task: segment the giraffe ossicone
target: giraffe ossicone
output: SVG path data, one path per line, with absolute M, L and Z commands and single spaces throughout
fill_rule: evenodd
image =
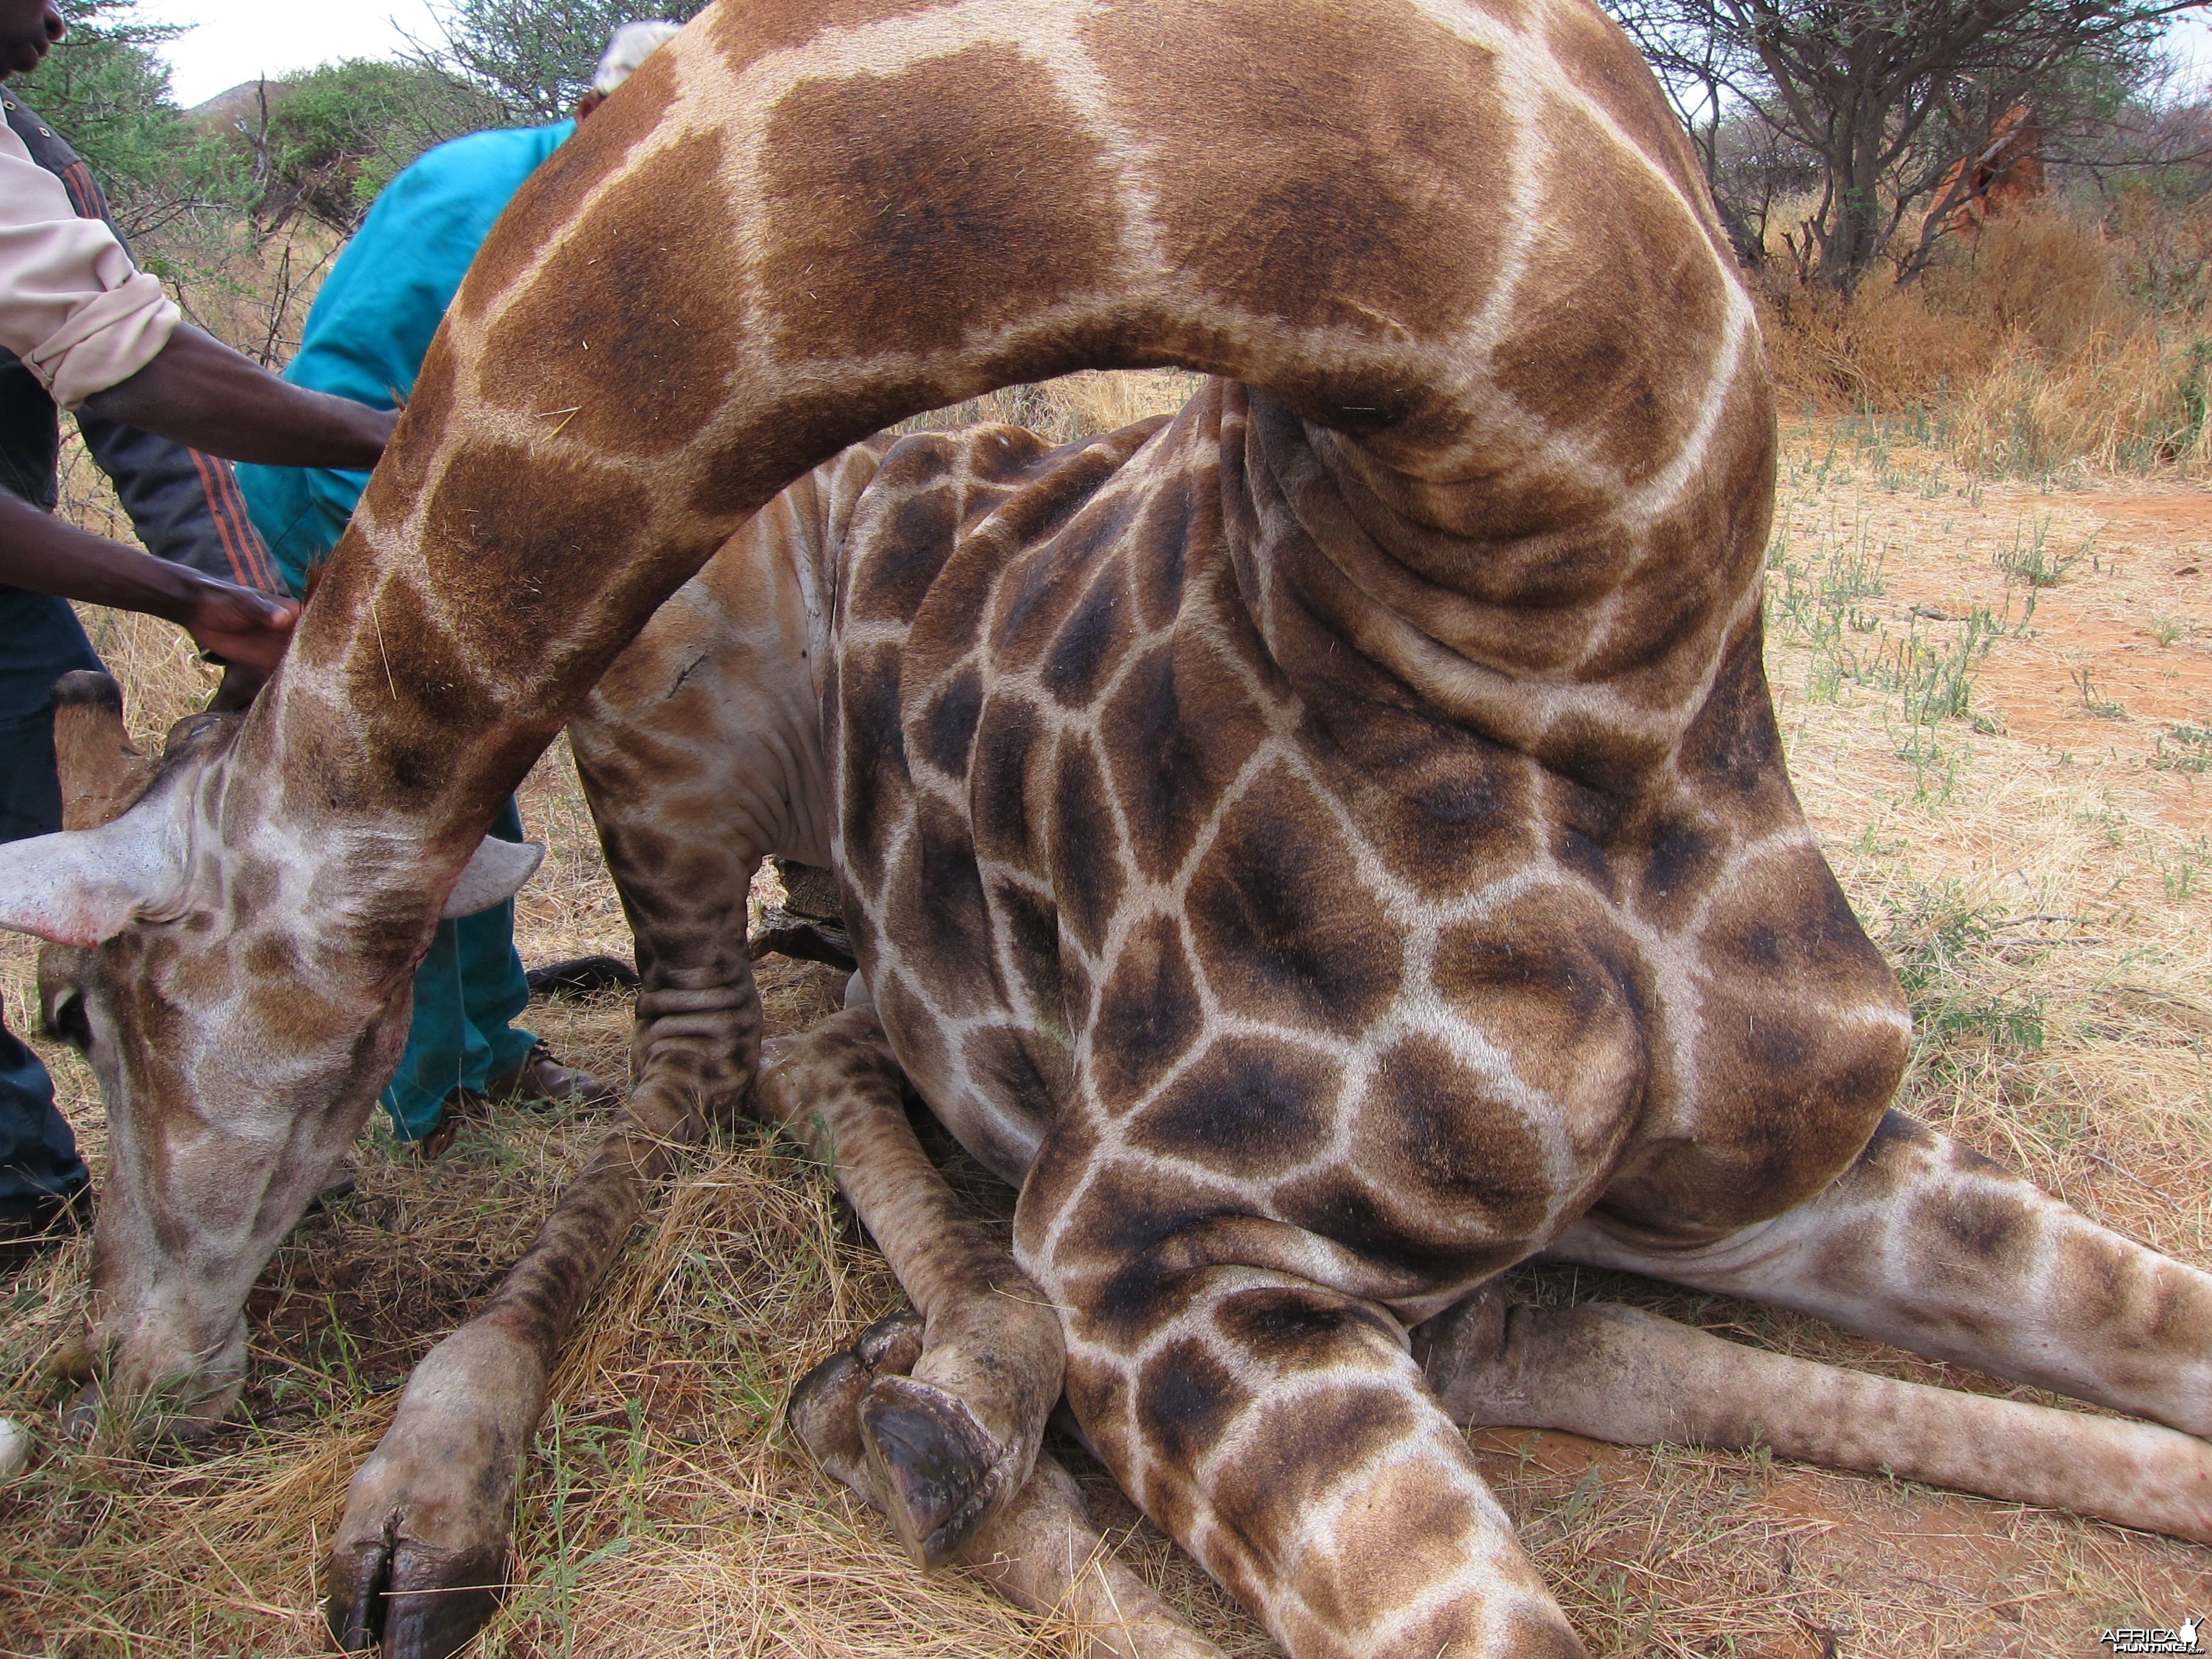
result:
M 627 1115 L 482 1314 L 427 1358 L 352 1492 L 333 1559 L 332 1626 L 348 1644 L 441 1655 L 468 1637 L 500 1583 L 512 1483 L 562 1341 L 678 1143 L 738 1109 L 761 1055 L 742 922 L 744 876 L 769 852 L 835 868 L 868 997 L 765 1071 L 763 1104 L 826 1150 L 928 1323 L 862 1392 L 929 1405 L 817 1437 L 929 1556 L 1085 1535 L 1036 1440 L 1059 1389 L 1115 1479 L 1300 1659 L 1571 1653 L 1577 1642 L 1482 1483 L 1449 1408 L 1648 1425 L 1624 1378 L 1657 1376 L 1685 1420 L 1724 1437 L 1799 1382 L 1626 1320 L 1519 1318 L 1480 1299 L 1503 1268 L 1540 1253 L 1765 1299 L 2166 1425 L 2099 1439 L 2054 1412 L 2031 1433 L 1954 1397 L 1905 1449 L 1941 1477 L 2212 1535 L 2212 1277 L 2126 1242 L 1887 1109 L 1910 1029 L 1897 985 L 1845 904 L 1791 793 L 1761 666 L 1759 598 L 1776 435 L 1758 331 L 1683 136 L 1631 46 L 1587 0 L 725 0 L 654 58 L 523 191 L 486 244 L 281 672 L 246 719 L 193 733 L 118 828 L 160 842 L 172 876 L 159 911 L 47 963 L 46 999 L 85 1043 L 120 1133 L 94 1253 L 92 1348 L 120 1395 L 169 1389 L 216 1413 L 237 1386 L 246 1288 L 365 1116 L 404 1032 L 409 971 L 498 802 L 577 711 L 577 751 L 641 945 L 636 1085 Z M 890 422 L 1018 380 L 1164 362 L 1212 376 L 1178 416 L 1060 448 L 1007 427 L 864 442 Z M 975 1243 L 894 1109 L 902 1073 L 970 1152 L 1021 1189 L 1012 1259 Z M 1016 1554 L 991 1556 L 1016 1595 L 1112 1596 Z M 1798 1443 L 1848 1462 L 1881 1447 L 1802 1423 Z

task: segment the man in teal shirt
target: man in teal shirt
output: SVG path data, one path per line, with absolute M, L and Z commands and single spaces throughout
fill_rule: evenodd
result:
M 310 312 L 300 351 L 283 374 L 286 380 L 387 410 L 410 397 L 432 337 L 488 232 L 524 180 L 576 130 L 574 119 L 538 128 L 485 131 L 436 147 L 404 170 L 380 195 L 327 278 Z M 607 1092 L 596 1078 L 558 1065 L 532 1034 L 511 1024 L 527 1005 L 529 990 L 514 942 L 512 903 L 443 923 L 415 979 L 413 1021 L 405 1053 L 382 1099 L 399 1136 L 435 1158 L 451 1142 L 455 1116 L 446 1109 L 471 1095 L 574 1102 Z M 253 521 L 295 592 L 337 544 L 369 478 L 367 472 L 241 465 L 237 474 Z M 577 115 L 583 118 L 676 29 L 668 23 L 633 23 L 618 29 Z M 494 821 L 491 834 L 521 841 L 520 818 L 511 799 Z
M 325 282 L 310 312 L 300 350 L 283 375 L 287 380 L 386 409 L 399 407 L 410 394 L 432 337 L 489 228 L 525 179 L 576 130 L 573 118 L 542 127 L 484 131 L 438 146 L 422 155 L 383 191 Z M 368 473 L 257 466 L 240 477 L 255 524 L 295 587 L 335 548 L 368 482 Z

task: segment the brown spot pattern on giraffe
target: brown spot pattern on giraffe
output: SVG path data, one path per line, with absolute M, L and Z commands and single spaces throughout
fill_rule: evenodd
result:
M 1072 736 L 1060 739 L 1052 800 L 1052 844 L 1048 868 L 1053 880 L 1054 897 L 1071 937 L 1094 957 L 1103 949 L 1107 928 L 1125 886 L 1121 867 L 1115 854 L 1113 827 L 1103 769 L 1096 744 L 1087 736 Z
M 462 645 L 466 660 L 483 663 L 487 677 L 521 678 L 524 665 L 542 661 L 545 640 L 564 641 L 606 590 L 608 568 L 625 563 L 639 549 L 652 513 L 649 493 L 621 471 L 578 458 L 545 456 L 498 442 L 465 447 L 452 459 L 424 507 L 423 563 L 442 623 Z
M 1128 830 L 1127 850 L 1140 874 L 1165 881 L 1179 870 L 1266 728 L 1241 681 L 1188 629 L 1148 651 L 1127 672 L 1114 699 L 1099 712 L 1099 736 L 1113 757 L 1115 790 Z
M 1156 1157 L 1182 1159 L 1248 1181 L 1307 1162 L 1326 1149 L 1332 1138 L 1341 1068 L 1319 1050 L 1277 1038 L 1224 1036 L 1209 1044 L 1133 1119 L 1127 1133 L 1131 1145 Z
M 1699 202 L 1704 195 L 1701 169 L 1683 134 L 1681 124 L 1668 106 L 1638 52 L 1595 4 L 1570 4 L 1548 9 L 1542 22 L 1546 41 L 1570 85 L 1598 105 L 1628 136 L 1637 152 L 1663 168 L 1685 202 Z
M 478 368 L 478 389 L 493 403 L 544 421 L 578 447 L 613 457 L 654 458 L 688 447 L 727 398 L 741 336 L 737 222 L 720 179 L 727 139 L 708 129 L 674 140 L 613 184 L 599 208 L 556 247 L 533 283 L 491 325 Z M 599 390 L 610 372 L 621 377 L 629 395 L 612 400 Z M 687 204 L 680 216 L 666 211 L 671 200 Z
M 1726 315 L 1723 289 L 1698 277 L 1714 258 L 1680 200 L 1644 175 L 1623 168 L 1585 211 L 1540 222 L 1521 289 L 1531 297 L 1496 356 L 1502 388 L 1559 435 L 1580 438 L 1631 483 L 1642 482 L 1676 456 L 1703 409 L 1703 390 L 1719 358 Z M 1585 189 L 1578 172 L 1587 156 L 1609 142 L 1583 114 L 1552 95 L 1542 120 L 1548 142 L 1541 186 L 1549 196 Z M 1648 250 L 1647 258 L 1623 259 L 1619 251 L 1630 246 Z M 1650 326 L 1655 315 L 1668 317 L 1666 329 Z
M 1479 888 L 1500 871 L 1523 863 L 1534 851 L 1540 823 L 1534 812 L 1528 762 L 1520 754 L 1453 726 L 1430 710 L 1321 696 L 1309 701 L 1302 726 L 1306 746 L 1353 821 L 1367 828 L 1369 845 L 1389 871 L 1425 898 L 1439 899 Z
M 1085 42 L 1110 84 L 1115 106 L 1140 125 L 1170 118 L 1206 153 L 1236 154 L 1236 167 L 1164 175 L 1153 182 L 1168 264 L 1227 305 L 1256 317 L 1281 317 L 1295 325 L 1352 327 L 1385 343 L 1443 340 L 1485 301 L 1498 273 L 1498 243 L 1468 232 L 1506 210 L 1511 142 L 1492 57 L 1430 26 L 1408 3 L 1351 9 L 1276 7 L 1263 0 L 1221 0 L 1186 7 L 1167 28 L 1144 0 L 1116 0 L 1085 24 Z M 1310 88 L 1308 95 L 1285 103 L 1276 93 L 1285 83 Z
M 764 54 L 801 46 L 822 34 L 844 34 L 874 23 L 944 9 L 949 0 L 752 0 L 745 5 L 717 7 L 703 24 L 734 69 L 743 70 Z
M 1335 1630 L 1361 1630 L 1413 1605 L 1429 1584 L 1447 1581 L 1462 1567 L 1474 1519 L 1463 1492 L 1437 1486 L 1421 1466 L 1401 1461 L 1379 1470 L 1361 1494 L 1357 1513 L 1345 1516 L 1325 1539 L 1317 1541 L 1298 1575 L 1306 1610 Z M 1474 1610 L 1461 1606 L 1443 1615 L 1447 1631 L 1435 1651 L 1447 1651 Z
M 1296 1535 L 1297 1519 L 1326 1501 L 1346 1468 L 1357 1467 L 1404 1439 L 1415 1427 L 1414 1414 L 1401 1395 L 1383 1389 L 1354 1384 L 1297 1395 L 1294 1411 L 1268 1413 L 1263 1405 L 1255 1413 L 1254 1455 L 1232 1460 L 1208 1493 L 1218 1517 L 1247 1541 Z M 1309 1322 L 1297 1344 L 1279 1344 L 1263 1361 L 1264 1370 L 1311 1369 L 1336 1358 L 1325 1331 Z M 1322 1457 L 1286 1455 L 1290 1448 L 1327 1449 Z M 1221 1317 L 1227 1323 L 1240 1297 L 1224 1306 Z
M 1213 994 L 1226 1006 L 1293 1030 L 1353 1037 L 1370 1024 L 1397 991 L 1402 972 L 1399 943 L 1387 930 L 1377 928 L 1367 900 L 1344 878 L 1346 865 L 1327 814 L 1309 787 L 1277 766 L 1255 781 L 1219 819 L 1214 838 L 1191 880 L 1188 896 L 1194 940 L 1202 960 L 1211 965 Z
M 610 100 L 531 174 L 489 232 L 454 301 L 454 312 L 471 320 L 480 319 L 518 276 L 531 269 L 544 253 L 549 225 L 556 215 L 548 204 L 573 200 L 597 179 L 619 168 L 636 144 L 653 133 L 678 91 L 674 55 L 661 52 L 647 58 L 623 85 L 621 98 Z
M 1177 923 L 1170 917 L 1158 915 L 1139 924 L 1116 957 L 1090 1025 L 1090 1078 L 1099 1103 L 1117 1116 L 1189 1048 L 1203 1028 L 1204 1012 Z
M 887 876 L 890 848 L 900 826 L 912 791 L 899 715 L 899 659 L 896 647 L 879 647 L 843 653 L 839 666 L 839 709 L 844 730 L 837 810 L 845 827 L 842 869 L 865 895 L 880 894 Z
M 1118 199 L 1115 172 L 1042 65 L 1008 46 L 985 44 L 896 73 L 801 81 L 771 112 L 761 149 L 760 173 L 781 211 L 771 220 L 775 240 L 759 271 L 762 290 L 776 297 L 775 332 L 790 352 L 872 357 L 937 352 L 961 339 L 1030 318 L 1058 299 L 1110 282 L 1120 240 L 1102 205 Z

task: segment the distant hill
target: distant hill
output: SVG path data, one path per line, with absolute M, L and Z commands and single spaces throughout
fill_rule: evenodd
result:
M 291 82 L 258 79 L 243 82 L 185 111 L 186 118 L 206 131 L 226 132 L 235 130 L 241 121 L 250 125 L 258 120 L 264 88 L 271 108 L 293 88 Z

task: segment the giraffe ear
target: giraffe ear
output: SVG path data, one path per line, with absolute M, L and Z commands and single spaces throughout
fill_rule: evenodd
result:
M 441 915 L 446 920 L 474 914 L 511 898 L 538 869 L 545 854 L 545 845 L 536 842 L 511 842 L 486 836 L 449 895 Z
M 55 750 L 63 798 L 63 825 L 65 830 L 88 830 L 112 822 L 142 795 L 160 770 L 160 762 L 139 753 L 131 744 L 125 726 L 122 695 L 116 681 L 103 672 L 77 670 L 61 678 L 52 690 Z
M 129 813 L 96 829 L 59 832 L 12 843 L 0 855 L 0 927 L 31 933 L 51 943 L 91 948 L 118 933 L 136 916 L 161 906 L 176 891 L 179 872 L 165 844 L 164 820 L 153 812 Z

